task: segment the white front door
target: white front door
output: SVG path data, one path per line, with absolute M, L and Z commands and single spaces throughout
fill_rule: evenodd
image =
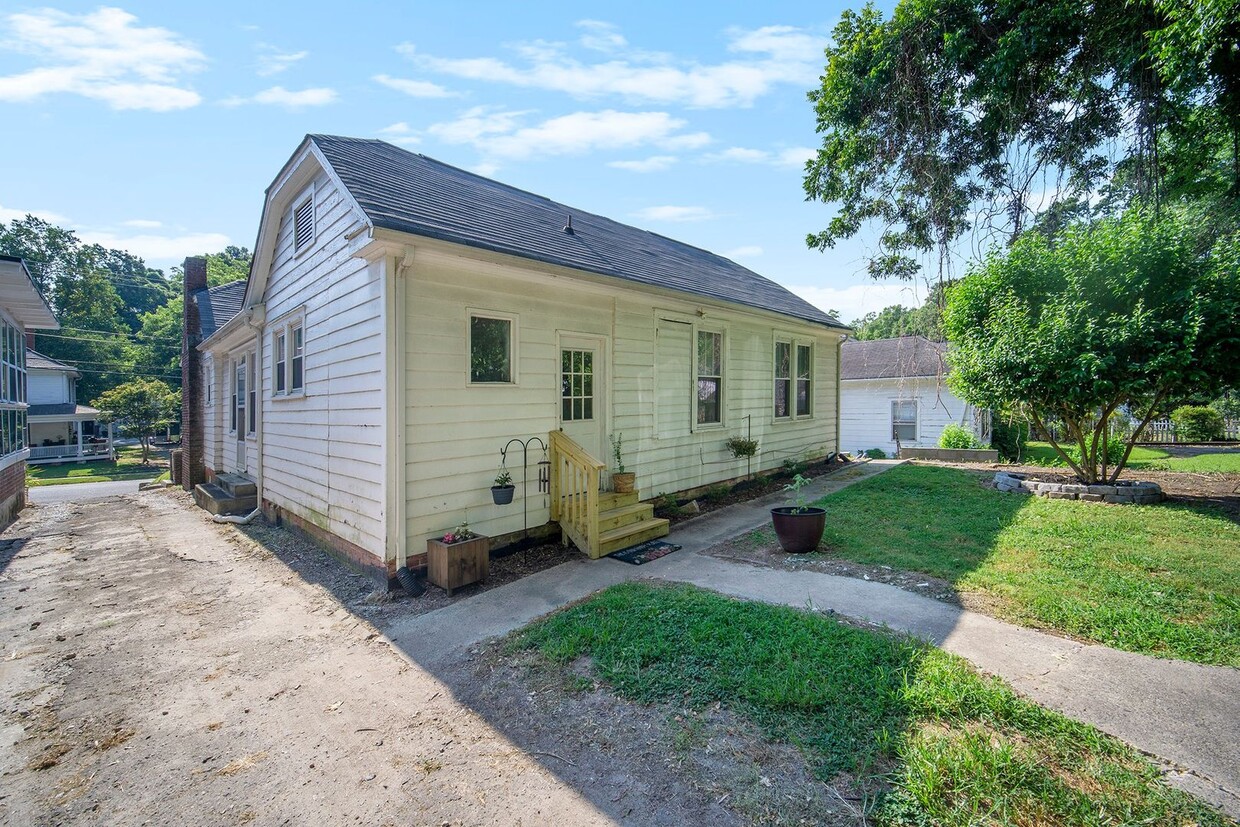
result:
M 611 467 L 609 444 L 606 437 L 606 404 L 607 400 L 605 367 L 606 339 L 575 334 L 560 334 L 560 429 L 597 459 Z

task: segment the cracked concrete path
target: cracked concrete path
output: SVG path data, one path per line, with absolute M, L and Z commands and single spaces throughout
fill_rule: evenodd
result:
M 639 567 L 608 559 L 566 563 L 431 613 L 405 619 L 384 630 L 397 646 L 422 664 L 448 663 L 463 649 L 489 637 L 508 633 L 545 614 L 615 583 L 638 579 L 657 579 L 689 583 L 741 598 L 835 612 L 917 636 L 971 661 L 982 671 L 1001 677 L 1031 699 L 1095 726 L 1170 764 L 1168 782 L 1194 793 L 1240 819 L 1240 670 L 1151 657 L 1088 644 L 1022 627 L 884 584 L 808 571 L 782 571 L 701 555 L 699 551 L 767 523 L 769 508 L 783 500 L 779 495 L 717 511 L 678 526 L 669 539 L 683 550 Z M 880 461 L 817 482 L 810 494 L 820 497 L 900 463 Z

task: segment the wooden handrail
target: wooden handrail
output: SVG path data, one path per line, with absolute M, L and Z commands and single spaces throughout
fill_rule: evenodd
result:
M 599 491 L 601 475 L 605 465 L 560 431 L 551 431 L 549 437 L 551 519 L 560 523 L 564 537 L 571 540 L 583 551 L 592 558 L 599 556 Z

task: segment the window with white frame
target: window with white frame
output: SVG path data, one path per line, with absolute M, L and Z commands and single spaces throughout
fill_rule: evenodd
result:
M 245 427 L 246 397 L 246 385 L 247 371 L 246 358 L 243 356 L 234 362 L 234 384 L 232 400 L 231 432 L 238 432 Z
M 812 345 L 798 343 L 795 348 L 796 354 L 796 416 L 801 417 L 809 416 L 812 412 Z
M 246 378 L 248 395 L 247 400 L 248 413 L 247 426 L 247 435 L 253 435 L 256 431 L 257 404 L 256 359 L 252 353 L 247 360 L 248 369 Z
M 719 332 L 697 330 L 696 400 L 696 424 L 701 425 L 722 424 L 723 391 L 723 334 Z
M 304 392 L 305 378 L 305 364 L 304 320 L 299 310 L 296 316 L 274 323 L 271 341 L 271 353 L 273 380 L 273 397 L 279 398 L 299 395 Z
M 813 343 L 798 341 L 790 337 L 786 339 L 776 338 L 774 346 L 774 398 L 773 413 L 776 420 L 790 420 L 810 417 L 813 413 Z
M 779 419 L 786 419 L 791 417 L 792 413 L 791 403 L 792 387 L 792 342 L 776 340 L 774 348 L 774 418 Z
M 304 390 L 304 324 L 297 322 L 290 325 L 288 333 L 291 344 L 290 375 L 289 384 L 290 392 L 299 392 Z
M 287 363 L 287 331 L 280 330 L 274 335 L 273 350 L 275 394 L 284 394 L 287 389 L 287 377 L 286 373 Z
M 292 215 L 293 221 L 294 252 L 298 253 L 310 247 L 315 239 L 315 221 L 313 191 L 311 191 L 294 207 Z
M 915 442 L 917 437 L 918 404 L 916 400 L 892 400 L 892 439 L 900 443 Z
M 514 384 L 514 338 L 515 320 L 510 317 L 475 312 L 470 314 L 469 335 L 470 368 L 469 381 L 473 384 Z

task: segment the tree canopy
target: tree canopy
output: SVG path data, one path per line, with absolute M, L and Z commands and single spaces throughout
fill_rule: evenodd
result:
M 938 283 L 933 285 L 925 302 L 919 307 L 911 308 L 900 305 L 891 305 L 879 311 L 873 311 L 851 322 L 855 337 L 860 340 L 869 340 L 918 335 L 934 341 L 943 341 L 942 314 L 945 301 L 944 284 Z
M 978 251 L 1013 243 L 1043 213 L 1056 228 L 1085 213 L 1117 214 L 1138 201 L 1160 206 L 1187 200 L 1211 202 L 1207 215 L 1226 231 L 1235 228 L 1240 170 L 1240 0 L 1009 0 L 901 0 L 888 20 L 870 3 L 859 11 L 846 11 L 835 31 L 820 86 L 811 93 L 823 146 L 807 165 L 803 188 L 809 198 L 834 204 L 838 210 L 825 229 L 806 238 L 811 248 L 824 249 L 869 227 L 879 228 L 879 244 L 868 265 L 872 276 L 913 278 L 924 260 L 938 261 L 941 277 L 949 274 L 949 262 L 971 236 Z
M 1156 219 L 1148 210 L 1134 209 L 1119 217 L 1070 226 L 1051 239 L 1040 233 L 1025 233 L 1006 251 L 993 253 L 949 291 L 943 326 L 951 343 L 949 384 L 958 395 L 978 407 L 1019 411 L 1045 431 L 1052 422 L 1063 424 L 1068 450 L 1051 436 L 1056 449 L 1082 481 L 1115 480 L 1147 423 L 1188 397 L 1215 397 L 1240 381 L 1240 233 L 1211 240 L 1189 210 L 1168 211 Z M 1110 456 L 1103 450 L 1121 415 L 1134 419 L 1121 457 Z
M 125 431 L 139 436 L 143 450 L 141 461 L 144 465 L 148 463 L 150 439 L 158 430 L 175 420 L 180 401 L 180 393 L 163 381 L 147 379 L 134 379 L 116 386 L 104 392 L 92 402 L 93 406 L 99 408 L 104 421 L 120 423 Z

